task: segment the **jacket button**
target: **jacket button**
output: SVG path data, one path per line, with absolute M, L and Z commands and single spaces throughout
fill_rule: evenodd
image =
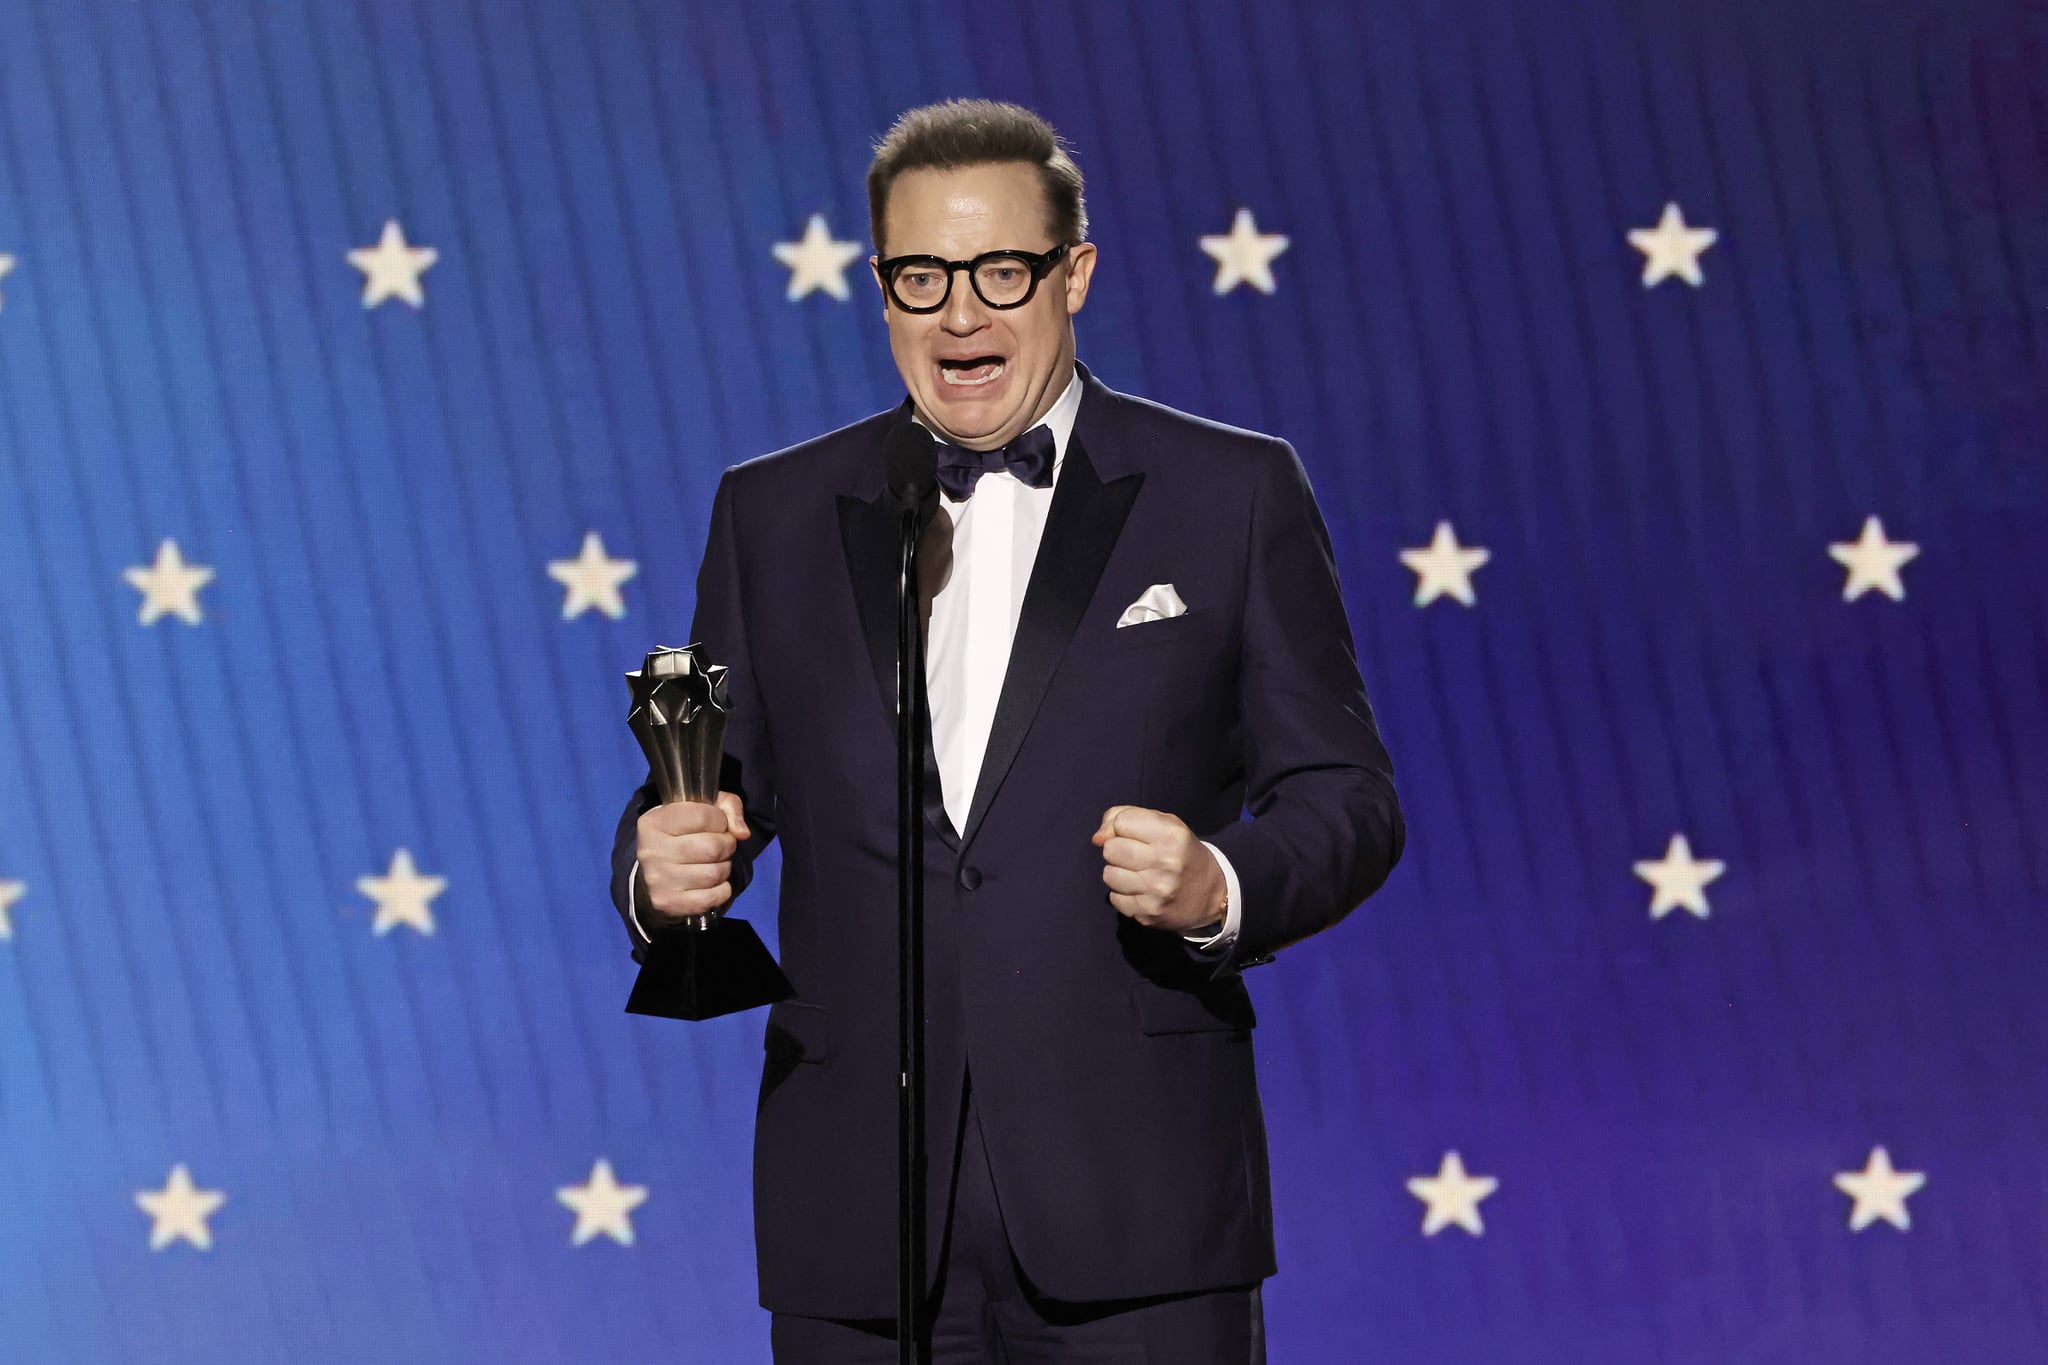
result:
M 975 891 L 982 883 L 982 875 L 977 867 L 967 866 L 961 869 L 958 875 L 958 883 L 961 888 L 968 891 Z

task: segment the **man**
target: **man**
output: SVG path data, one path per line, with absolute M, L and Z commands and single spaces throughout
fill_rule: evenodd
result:
M 731 900 L 770 838 L 783 838 L 780 954 L 799 997 L 770 1007 L 754 1157 L 760 1289 L 779 1361 L 892 1361 L 896 1255 L 895 522 L 884 491 L 883 442 L 896 423 L 918 420 L 941 441 L 941 506 L 923 545 L 931 732 L 926 868 L 929 1193 L 935 1360 L 1244 1362 L 1264 1358 L 1257 1286 L 1274 1268 L 1265 1140 L 1251 1047 L 1253 1009 L 1238 971 L 1332 924 L 1380 886 L 1401 854 L 1405 828 L 1355 658 L 1323 522 L 1290 446 L 1115 393 L 1076 363 L 1074 326 L 1095 270 L 1079 171 L 1048 124 L 1018 107 L 966 100 L 908 112 L 880 144 L 868 176 L 877 282 L 908 405 L 728 471 L 715 494 L 693 634 L 731 673 L 727 787 L 717 803 L 655 807 L 651 787 L 638 791 L 619 822 L 611 889 L 636 941 Z

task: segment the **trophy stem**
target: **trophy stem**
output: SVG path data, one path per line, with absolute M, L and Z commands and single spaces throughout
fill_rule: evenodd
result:
M 695 645 L 682 649 L 660 647 L 647 655 L 640 672 L 626 674 L 633 702 L 627 721 L 648 759 L 651 779 L 663 805 L 684 800 L 709 804 L 718 800 L 729 700 L 725 668 L 706 661 Z M 654 938 L 640 955 L 642 967 L 626 1006 L 628 1012 L 691 1020 L 711 1018 L 791 998 L 796 993 L 748 922 L 725 916 L 720 908 L 683 919 Z

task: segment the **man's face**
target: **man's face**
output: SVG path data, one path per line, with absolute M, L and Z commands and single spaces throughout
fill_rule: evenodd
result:
M 1020 307 L 999 310 L 982 303 L 965 271 L 955 273 L 946 303 L 934 314 L 908 314 L 883 296 L 892 355 L 920 414 L 950 443 L 977 450 L 1003 446 L 1040 419 L 1066 388 L 1075 358 L 1072 316 L 1084 305 L 1096 248 L 1080 243 L 1040 281 L 1031 299 Z M 964 261 L 984 252 L 1010 248 L 1041 254 L 1059 245 L 1049 235 L 1047 206 L 1036 169 L 1026 163 L 1003 163 L 946 170 L 915 170 L 899 176 L 891 187 L 884 218 L 886 255 L 927 254 Z

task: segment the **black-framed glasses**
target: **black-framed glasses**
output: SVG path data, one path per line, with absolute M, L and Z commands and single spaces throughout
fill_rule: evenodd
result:
M 940 310 L 950 297 L 954 272 L 966 270 L 975 294 L 990 308 L 1001 310 L 1014 309 L 1031 301 L 1040 280 L 1070 251 L 1067 243 L 1042 254 L 1013 249 L 984 252 L 969 260 L 950 261 L 936 255 L 903 255 L 878 262 L 876 266 L 892 302 L 907 313 L 928 314 Z

